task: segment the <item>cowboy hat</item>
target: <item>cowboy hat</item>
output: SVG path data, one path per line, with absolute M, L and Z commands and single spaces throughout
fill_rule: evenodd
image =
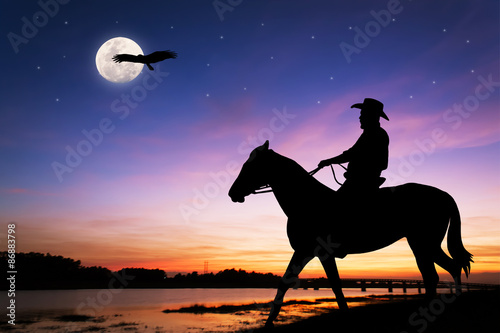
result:
M 351 108 L 356 108 L 360 109 L 369 110 L 376 112 L 378 116 L 383 118 L 389 121 L 389 120 L 388 116 L 384 113 L 383 108 L 384 104 L 379 101 L 371 98 L 365 98 L 363 102 L 364 103 L 358 103 L 351 106 Z

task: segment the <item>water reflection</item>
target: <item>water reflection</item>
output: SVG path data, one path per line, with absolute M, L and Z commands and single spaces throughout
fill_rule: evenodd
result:
M 274 289 L 127 289 L 114 297 L 107 305 L 95 309 L 95 315 L 87 316 L 78 311 L 79 305 L 96 296 L 100 290 L 31 291 L 20 292 L 16 303 L 19 304 L 14 332 L 33 332 L 37 333 L 54 332 L 58 333 L 67 332 L 121 332 L 129 330 L 143 332 L 230 332 L 262 326 L 270 310 L 264 305 L 270 301 L 275 293 Z M 337 305 L 330 290 L 292 290 L 286 300 L 306 300 L 311 302 L 300 302 L 284 306 L 277 325 L 289 323 L 336 309 Z M 227 313 L 212 313 L 208 311 L 201 313 L 163 313 L 167 309 L 177 309 L 196 304 L 211 307 L 226 305 L 248 304 L 244 307 L 235 307 Z M 374 293 L 385 294 L 384 290 L 377 289 L 363 293 L 358 290 L 346 290 L 346 296 L 366 296 Z M 375 300 L 357 297 L 349 303 L 350 307 L 363 305 Z M 7 327 L 1 326 L 0 331 Z

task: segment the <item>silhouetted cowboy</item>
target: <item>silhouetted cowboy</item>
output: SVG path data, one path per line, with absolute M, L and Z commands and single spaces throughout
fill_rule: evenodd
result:
M 388 152 L 389 138 L 387 133 L 384 129 L 380 127 L 380 117 L 389 120 L 383 109 L 383 105 L 380 101 L 369 98 L 365 98 L 363 103 L 358 103 L 351 106 L 351 108 L 357 108 L 361 109 L 359 118 L 363 132 L 354 145 L 340 155 L 320 162 L 318 166 L 323 167 L 333 164 L 339 164 L 348 162 L 347 172 L 344 175 L 346 179 L 344 183 L 339 190 L 339 193 L 348 194 L 356 193 L 361 194 L 374 191 L 386 180 L 380 177 L 382 171 L 386 169 L 388 165 Z

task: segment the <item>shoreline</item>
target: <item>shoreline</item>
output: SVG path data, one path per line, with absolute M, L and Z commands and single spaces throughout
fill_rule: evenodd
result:
M 249 311 L 259 309 L 270 309 L 270 302 L 263 302 L 259 303 L 255 302 L 254 303 L 234 304 L 227 304 L 216 306 L 207 306 L 203 304 L 195 304 L 190 306 L 177 308 L 178 309 L 166 309 L 161 312 L 165 313 L 191 313 L 195 314 L 216 313 L 233 313 L 241 311 Z M 382 301 L 408 300 L 423 299 L 423 295 L 417 294 L 410 294 L 406 295 L 371 295 L 346 297 L 346 301 L 355 305 L 358 303 L 368 303 L 366 304 L 378 303 Z M 289 306 L 300 305 L 308 306 L 309 305 L 336 305 L 336 297 L 329 297 L 327 298 L 317 298 L 313 300 L 300 300 L 292 299 L 284 302 L 281 308 L 285 309 Z
M 452 332 L 454 333 L 500 331 L 500 320 L 497 315 L 500 311 L 500 291 L 470 291 L 457 297 L 450 294 L 439 294 L 437 298 L 430 302 L 424 302 L 422 297 L 414 297 L 405 300 L 397 299 L 402 297 L 394 297 L 388 300 L 357 307 L 353 307 L 344 312 L 337 309 L 328 313 L 324 313 L 300 320 L 293 323 L 280 325 L 280 320 L 276 321 L 274 328 L 260 327 L 256 329 L 239 331 L 248 333 L 271 332 L 316 332 L 326 329 L 330 329 L 339 332 L 362 333 L 370 332 L 391 333 L 413 333 L 417 332 L 434 333 Z

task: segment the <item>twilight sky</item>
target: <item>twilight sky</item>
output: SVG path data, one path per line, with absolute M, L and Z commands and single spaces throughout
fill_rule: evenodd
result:
M 381 123 L 390 136 L 390 158 L 386 185 L 416 182 L 433 185 L 450 193 L 456 199 L 462 214 L 462 237 L 466 248 L 474 254 L 471 281 L 499 282 L 500 243 L 500 144 L 499 1 L 471 1 L 316 1 L 84 1 L 42 0 L 38 2 L 1 2 L 0 21 L 2 38 L 0 150 L 2 158 L 0 173 L 0 236 L 4 245 L 8 223 L 17 222 L 17 250 L 44 252 L 82 260 L 83 265 L 101 265 L 113 269 L 132 266 L 163 269 L 169 272 L 203 271 L 204 261 L 209 261 L 210 272 L 232 267 L 281 274 L 285 269 L 292 252 L 286 236 L 286 219 L 272 194 L 249 197 L 244 204 L 233 204 L 226 193 L 252 148 L 269 139 L 273 150 L 295 160 L 309 171 L 321 160 L 334 156 L 351 146 L 360 134 L 358 112 L 349 107 L 369 96 L 381 100 L 391 121 Z M 127 37 L 139 44 L 145 53 L 169 49 L 178 52 L 178 58 L 156 64 L 154 73 L 145 68 L 133 82 L 117 84 L 106 81 L 96 70 L 95 56 L 100 46 L 112 37 Z M 351 255 L 338 262 L 342 277 L 379 276 L 402 277 L 419 275 L 416 265 L 405 239 L 373 254 Z M 311 262 L 302 275 L 323 275 L 319 260 Z M 317 178 L 336 190 L 331 174 L 326 169 L 317 174 Z

